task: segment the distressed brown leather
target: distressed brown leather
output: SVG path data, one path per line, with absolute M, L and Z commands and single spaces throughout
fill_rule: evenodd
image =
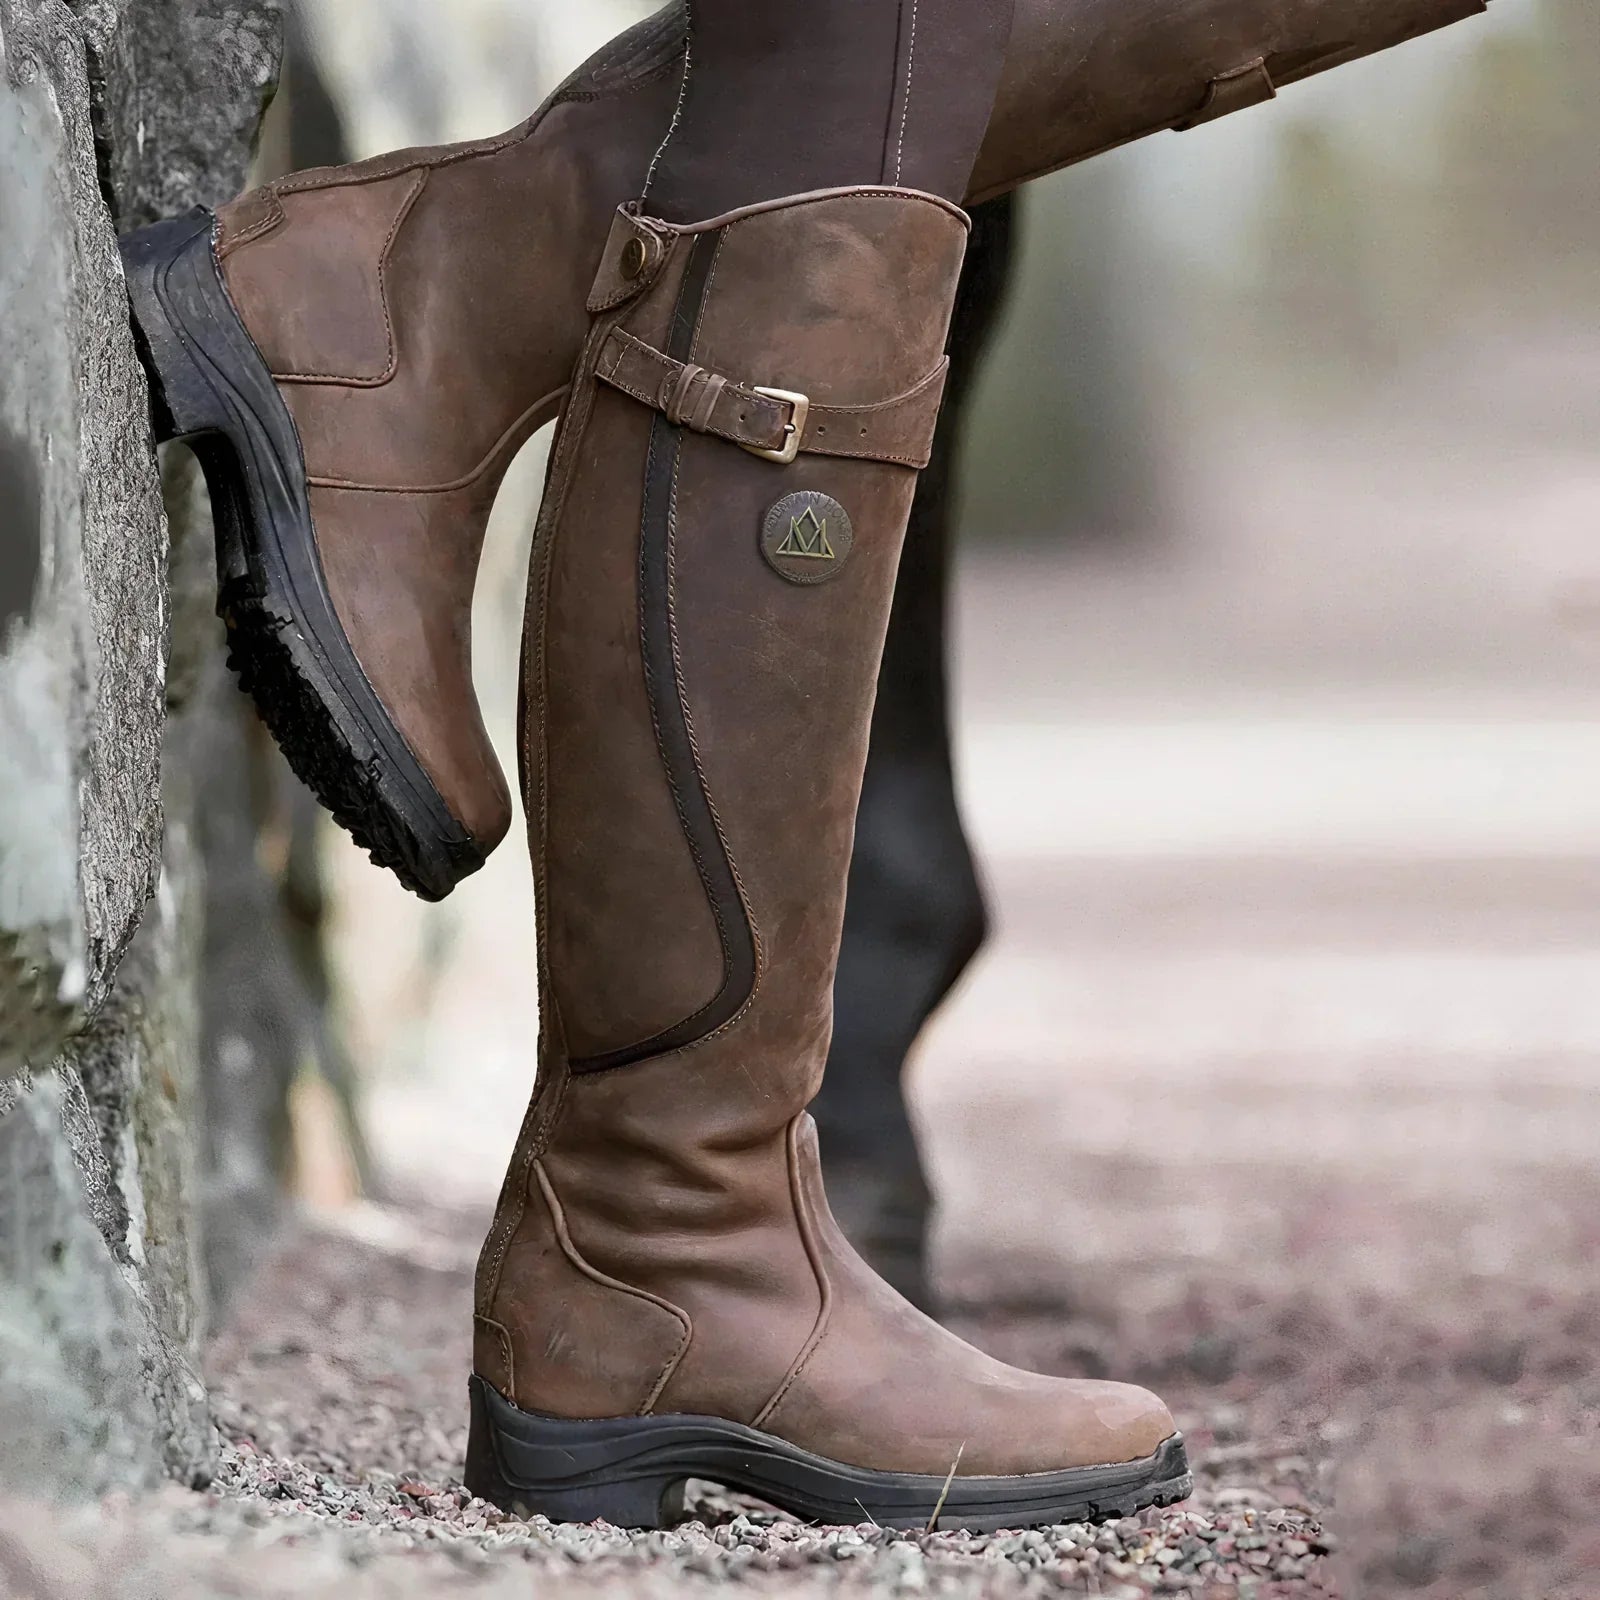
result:
M 1488 0 L 1183 0 L 1017 0 L 1012 38 L 994 112 L 970 183 L 969 204 L 1008 191 L 1029 180 L 1156 132 L 1191 127 L 1269 99 L 1279 88 L 1485 11 Z
M 1003 1475 L 1146 1458 L 1175 1430 L 1162 1403 L 1137 1387 L 1046 1379 L 993 1362 L 923 1317 L 871 1273 L 840 1235 L 823 1198 L 810 1102 L 826 1060 L 844 893 L 876 677 L 915 470 L 897 462 L 805 454 L 783 467 L 669 420 L 655 395 L 639 399 L 603 381 L 598 367 L 619 332 L 739 383 L 796 389 L 828 408 L 873 407 L 909 391 L 939 366 L 966 233 L 963 216 L 944 202 L 908 191 L 872 189 L 806 195 L 687 228 L 625 217 L 600 264 L 601 299 L 561 426 L 535 544 L 525 660 L 524 773 L 542 921 L 540 1076 L 479 1272 L 478 1372 L 521 1408 L 572 1419 L 690 1412 L 756 1425 L 828 1457 L 877 1470 Z M 854 547 L 826 583 L 789 583 L 763 560 L 758 537 L 770 506 L 801 490 L 830 496 L 851 518 Z M 628 299 L 613 299 L 617 253 L 640 224 L 661 239 Z M 712 855 L 724 854 L 731 888 L 719 901 Z M 739 980 L 741 936 L 754 948 L 754 966 Z M 673 1048 L 639 1047 L 679 1025 Z
M 1290 84 L 1486 12 L 1488 0 L 1130 0 L 1017 0 L 1001 85 L 967 192 L 968 205 L 1007 192 L 1030 180 L 1160 131 L 1189 129 L 1264 101 Z M 634 30 L 659 50 L 682 47 L 687 28 L 685 7 L 676 0 Z
M 398 153 L 348 167 L 307 172 L 244 196 L 218 212 L 217 254 L 240 315 L 273 369 L 298 425 L 315 494 L 316 534 L 341 620 L 374 687 L 454 813 L 487 846 L 508 827 L 508 799 L 468 679 L 467 611 L 492 493 L 515 448 L 556 412 L 587 327 L 586 295 L 597 312 L 631 297 L 637 284 L 621 245 L 639 237 L 645 277 L 660 267 L 654 235 L 615 207 L 637 193 L 677 101 L 685 28 L 682 6 L 670 6 L 597 52 L 525 125 L 496 140 Z M 1482 0 L 1034 0 L 1018 0 L 1005 77 L 972 184 L 977 199 L 1163 127 L 1186 125 L 1256 101 L 1281 85 L 1484 9 Z M 874 420 L 874 427 L 921 435 L 923 402 L 937 408 L 934 383 Z M 815 417 L 807 447 L 842 452 L 859 419 Z M 767 406 L 763 438 L 781 437 L 788 408 Z M 413 659 L 394 644 L 401 635 L 427 641 Z
M 660 41 L 647 26 L 614 43 L 521 127 L 500 139 L 403 152 L 346 167 L 302 173 L 240 198 L 217 213 L 216 252 L 233 302 L 275 376 L 298 427 L 311 488 L 316 540 L 334 604 L 357 658 L 385 707 L 453 813 L 486 849 L 503 839 L 511 816 L 508 790 L 485 730 L 470 676 L 470 606 L 488 514 L 502 477 L 520 444 L 556 413 L 584 331 L 584 300 L 610 213 L 641 181 L 639 147 L 666 127 L 677 86 L 675 40 Z M 619 118 L 629 137 L 611 136 Z
M 460 490 L 420 494 L 390 494 L 313 485 L 310 502 L 317 529 L 338 529 L 339 537 L 319 539 L 323 570 L 331 598 L 368 678 L 387 708 L 404 708 L 396 719 L 417 757 L 461 822 L 486 846 L 505 835 L 510 796 L 471 689 L 471 613 L 478 550 L 459 530 L 485 525 L 503 465 Z
M 600 352 L 595 373 L 603 381 L 638 400 L 661 410 L 673 423 L 750 448 L 779 452 L 792 442 L 800 452 L 896 462 L 920 469 L 928 464 L 948 363 L 944 357 L 906 393 L 869 406 L 833 407 L 810 403 L 802 422 L 795 401 L 764 394 L 755 388 L 696 364 L 679 362 L 621 328 L 614 328 Z

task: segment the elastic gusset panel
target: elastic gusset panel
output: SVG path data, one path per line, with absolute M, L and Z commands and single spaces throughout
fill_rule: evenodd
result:
M 720 0 L 689 0 L 689 46 L 681 105 L 655 165 L 646 200 L 653 214 L 679 221 L 710 216 L 781 195 L 845 185 L 892 184 L 961 199 L 988 122 L 1006 56 L 1014 0 Z

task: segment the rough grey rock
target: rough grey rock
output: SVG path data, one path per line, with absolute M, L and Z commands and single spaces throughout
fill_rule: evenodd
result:
M 145 1385 L 138 1335 L 142 1321 L 136 1295 L 106 1250 L 95 1203 L 106 1199 L 104 1186 L 95 1195 L 80 1182 L 73 1154 L 95 1140 L 81 1083 L 67 1073 L 42 1080 L 7 1111 L 0 1103 L 0 1439 L 0 1482 L 14 1489 L 31 1485 L 67 1495 L 151 1480 L 159 1467 L 154 1405 Z
M 214 203 L 244 186 L 255 127 L 274 82 L 281 24 L 276 1 L 92 0 L 74 12 L 58 0 L 0 0 L 0 212 L 26 249 L 7 249 L 0 280 L 7 316 L 0 332 L 0 485 L 7 489 L 8 544 L 19 552 L 0 575 L 0 736 L 19 757 L 0 780 L 0 1069 L 41 1057 L 104 999 L 157 876 L 161 839 L 160 766 L 169 617 L 166 601 L 167 539 L 146 422 L 146 389 L 128 326 L 114 231 L 203 200 Z
M 261 119 L 276 87 L 282 46 L 283 0 L 81 0 L 77 10 L 87 38 L 100 112 L 101 160 L 120 229 L 125 230 L 200 204 L 217 205 L 242 190 Z
M 217 701 L 167 677 L 168 659 L 213 663 L 217 623 L 191 607 L 176 621 L 170 598 L 168 526 L 115 241 L 116 230 L 244 186 L 255 128 L 275 78 L 280 20 L 276 0 L 0 0 L 0 304 L 0 545 L 9 551 L 0 572 L 0 814 L 0 1087 L 0 1201 L 0 1488 L 93 1493 L 165 1472 L 194 1482 L 210 1476 L 217 1443 L 195 1367 L 208 1304 L 196 1205 L 204 1166 L 201 1003 L 206 898 L 199 831 L 206 727 Z
M 0 425 L 10 477 L 26 495 L 5 517 L 34 551 L 29 595 L 14 593 L 0 650 L 0 743 L 9 755 L 0 774 L 0 1074 L 44 1056 L 105 992 L 153 883 L 160 824 L 157 784 L 165 621 L 162 589 L 165 537 L 150 446 L 137 435 L 144 402 L 95 160 L 85 49 L 69 12 L 54 0 L 32 5 L 0 0 L 0 216 L 5 215 L 8 247 L 0 261 Z
M 74 1150 L 91 1195 L 103 1195 L 94 1209 L 108 1253 L 133 1294 L 144 1383 L 157 1417 L 156 1452 L 167 1473 L 188 1481 L 203 1481 L 214 1468 L 215 1438 L 197 1368 L 208 1303 L 194 1206 L 200 1188 L 198 1133 L 201 1123 L 198 1039 L 201 878 L 191 828 L 180 807 L 171 807 L 160 887 L 130 948 L 110 998 L 86 1029 L 70 1042 L 58 1070 L 67 1083 L 78 1081 L 96 1151 L 77 1139 Z
M 192 1197 L 199 1213 L 207 1294 L 221 1304 L 270 1241 L 280 1214 L 290 1142 L 288 1100 L 293 1078 L 308 1054 L 302 1022 L 318 1010 L 296 987 L 280 885 L 263 866 L 257 838 L 265 825 L 282 836 L 281 802 L 293 781 L 225 667 L 223 629 L 216 616 L 212 525 L 197 466 L 187 451 L 174 450 L 163 465 L 173 544 L 172 580 L 174 647 L 169 676 L 168 817 L 184 821 L 191 845 L 205 863 L 197 913 L 201 942 L 198 958 L 204 977 L 198 998 L 199 1096 L 205 1112 L 197 1121 L 198 1188 Z

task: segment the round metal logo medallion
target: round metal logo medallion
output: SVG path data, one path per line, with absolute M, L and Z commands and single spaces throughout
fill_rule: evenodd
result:
M 801 491 L 782 498 L 768 510 L 761 531 L 761 549 L 766 560 L 781 577 L 796 584 L 811 585 L 825 582 L 840 574 L 853 549 L 853 528 L 848 514 L 838 501 L 816 491 Z

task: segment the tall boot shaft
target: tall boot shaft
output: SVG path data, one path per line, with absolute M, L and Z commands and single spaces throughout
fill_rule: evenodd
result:
M 968 193 L 969 204 L 1007 192 L 1025 182 L 1158 132 L 1190 129 L 1271 99 L 1281 88 L 1487 11 L 1486 0 L 1155 0 L 1019 0 L 1000 90 Z
M 557 449 L 529 619 L 530 701 L 538 747 L 527 750 L 540 804 L 539 875 L 548 892 L 547 983 L 566 1052 L 580 1071 L 602 1069 L 695 1043 L 731 1022 L 784 1028 L 790 1058 L 808 1058 L 828 1019 L 817 979 L 832 968 L 879 653 L 916 469 L 925 462 L 944 380 L 944 336 L 965 233 L 959 212 L 922 197 L 876 190 L 753 210 L 692 232 L 622 215 L 601 265 L 588 389 L 575 388 Z M 570 515 L 586 530 L 580 544 L 558 532 Z M 809 1100 L 813 1063 L 793 1109 Z M 568 459 L 581 435 L 585 460 Z
M 475 1349 L 478 1387 L 469 1482 L 481 1493 L 553 1514 L 653 1520 L 659 1491 L 674 1475 L 720 1476 L 814 1516 L 864 1512 L 903 1525 L 926 1522 L 954 1461 L 951 1516 L 975 1526 L 1163 1502 L 1187 1492 L 1182 1446 L 1166 1408 L 1142 1389 L 1039 1378 L 993 1362 L 920 1315 L 864 1266 L 839 1233 L 823 1197 L 810 1102 L 826 1059 L 844 893 L 879 659 L 917 469 L 927 460 L 946 369 L 942 350 L 965 240 L 965 219 L 950 204 L 902 189 L 804 195 L 686 228 L 620 212 L 588 303 L 594 316 L 557 441 L 535 545 L 525 655 L 524 780 L 541 913 L 541 1074 L 479 1270 Z M 1118 1487 L 1096 1502 L 1084 1484 L 1104 1471 Z
M 549 1303 L 548 1209 L 559 1208 L 576 1249 L 591 1269 L 636 1291 L 603 1313 L 644 1343 L 676 1332 L 650 1296 L 703 1323 L 729 1298 L 740 1304 L 753 1359 L 731 1372 L 717 1340 L 693 1342 L 657 1371 L 668 1405 L 754 1419 L 779 1386 L 818 1317 L 818 1288 L 796 1217 L 790 1174 L 794 1126 L 819 1084 L 830 1036 L 832 981 L 876 675 L 917 467 L 926 461 L 943 384 L 945 332 L 965 242 L 965 219 L 950 205 L 900 190 L 827 193 L 683 229 L 619 213 L 589 303 L 596 316 L 558 437 L 534 551 L 526 652 L 524 771 L 541 919 L 541 1085 L 481 1286 L 480 1305 Z M 547 1410 L 636 1410 L 638 1370 L 604 1400 L 564 1365 L 592 1341 L 575 1334 L 517 1362 L 518 1395 Z M 689 1260 L 670 1242 L 702 1238 Z

